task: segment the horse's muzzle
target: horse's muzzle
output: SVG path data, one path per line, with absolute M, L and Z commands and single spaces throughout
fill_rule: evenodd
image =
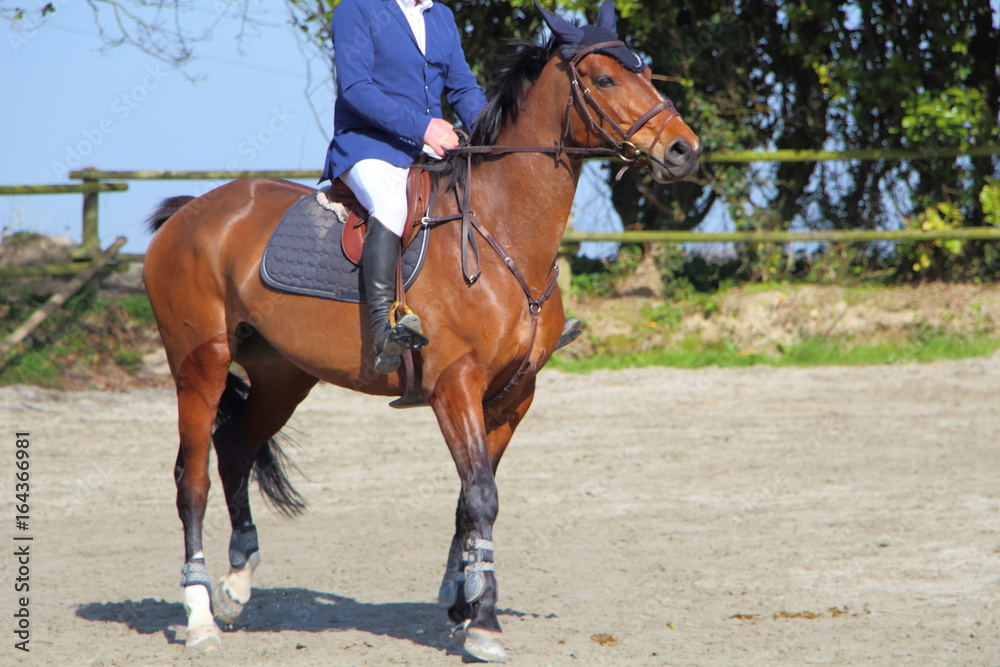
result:
M 651 170 L 654 180 L 660 183 L 664 183 L 674 180 L 679 180 L 689 177 L 697 170 L 702 149 L 701 143 L 696 139 L 693 146 L 686 138 L 678 138 L 665 149 L 661 157 L 653 161 Z

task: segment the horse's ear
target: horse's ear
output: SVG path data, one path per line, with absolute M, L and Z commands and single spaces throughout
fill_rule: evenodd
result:
M 597 18 L 596 26 L 610 31 L 612 34 L 617 35 L 617 19 L 614 0 L 605 0 L 600 7 Z
M 560 41 L 566 44 L 577 44 L 582 42 L 584 37 L 583 31 L 578 27 L 559 17 L 552 13 L 548 12 L 541 7 L 537 0 L 535 0 L 534 4 L 537 10 L 541 15 L 545 22 Z

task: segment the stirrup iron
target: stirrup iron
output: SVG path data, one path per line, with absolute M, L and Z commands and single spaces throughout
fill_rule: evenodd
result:
M 390 309 L 389 318 L 390 328 L 389 339 L 396 341 L 405 349 L 420 350 L 429 343 L 429 339 L 422 334 L 422 326 L 419 317 L 407 306 L 399 301 L 395 301 Z M 402 317 L 398 316 L 402 312 Z

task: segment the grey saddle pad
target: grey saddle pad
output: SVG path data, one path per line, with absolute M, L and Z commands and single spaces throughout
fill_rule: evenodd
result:
M 341 215 L 320 205 L 316 193 L 302 197 L 287 211 L 273 233 L 265 249 L 260 266 L 260 276 L 265 285 L 281 291 L 347 302 L 357 303 L 365 301 L 362 269 L 345 258 L 340 240 L 347 211 L 338 205 Z M 428 239 L 428 229 L 424 227 L 403 254 L 402 261 L 404 288 L 408 289 L 417 278 L 425 258 Z

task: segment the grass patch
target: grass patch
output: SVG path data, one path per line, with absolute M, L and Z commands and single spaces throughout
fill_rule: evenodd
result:
M 656 366 L 693 369 L 712 366 L 726 368 L 746 367 L 760 364 L 778 367 L 792 366 L 873 365 L 965 359 L 990 355 L 1000 349 L 1000 338 L 985 335 L 965 336 L 921 332 L 919 336 L 872 345 L 847 345 L 828 339 L 814 338 L 798 344 L 781 347 L 776 354 L 738 351 L 732 346 L 700 346 L 697 341 L 687 340 L 677 347 L 618 355 L 603 350 L 586 359 L 571 359 L 558 355 L 549 360 L 548 367 L 563 371 L 580 373 L 604 369 L 638 368 Z
M 28 384 L 50 388 L 64 388 L 62 376 L 58 368 L 47 355 L 37 351 L 31 351 L 24 354 L 16 360 L 16 364 L 9 365 L 0 370 L 0 385 Z
M 0 385 L 25 384 L 64 388 L 68 377 L 84 378 L 101 376 L 108 373 L 133 373 L 139 370 L 144 352 L 150 347 L 149 333 L 156 328 L 152 310 L 145 295 L 136 295 L 110 299 L 100 297 L 91 286 L 72 297 L 64 306 L 55 312 L 4 360 L 0 360 Z M 5 289 L 0 294 L 0 338 L 5 336 L 28 317 L 48 297 L 23 290 Z
M 152 309 L 148 299 L 145 294 L 122 297 L 114 301 L 123 309 L 128 316 L 138 324 L 155 326 L 156 324 Z

